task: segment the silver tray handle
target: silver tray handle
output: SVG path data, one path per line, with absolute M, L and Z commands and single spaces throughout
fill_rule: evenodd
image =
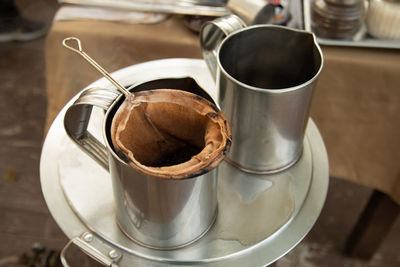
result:
M 113 267 L 118 267 L 118 261 L 122 258 L 122 254 L 118 251 L 108 245 L 91 233 L 87 232 L 81 235 L 80 237 L 76 237 L 70 240 L 62 250 L 60 254 L 61 263 L 62 263 L 64 267 L 70 267 L 66 257 L 67 252 L 71 245 L 73 244 L 80 248 L 84 253 L 100 263 L 106 266 Z
M 119 92 L 113 89 L 107 89 L 95 87 L 96 88 L 90 88 L 82 92 L 76 101 L 67 109 L 64 119 L 64 127 L 67 133 L 72 140 L 79 145 L 79 147 L 96 161 L 100 165 L 107 170 L 109 169 L 108 164 L 108 153 L 107 148 L 88 131 L 87 130 L 93 106 L 99 107 L 105 110 L 107 110 L 114 101 L 120 94 Z

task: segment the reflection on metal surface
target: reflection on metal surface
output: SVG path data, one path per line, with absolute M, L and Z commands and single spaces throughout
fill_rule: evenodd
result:
M 218 196 L 220 201 L 219 204 L 220 211 L 216 227 L 219 227 L 220 232 L 218 238 L 224 240 L 233 240 L 238 242 L 244 247 L 248 247 L 256 244 L 271 236 L 276 231 L 286 223 L 294 212 L 294 202 L 291 190 L 291 179 L 290 175 L 276 175 L 271 177 L 259 175 L 250 175 L 240 174 L 236 168 L 227 164 L 220 167 L 220 174 Z

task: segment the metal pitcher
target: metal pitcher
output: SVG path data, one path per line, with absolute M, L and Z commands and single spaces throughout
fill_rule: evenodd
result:
M 227 158 L 229 162 L 245 171 L 253 173 L 271 173 L 283 170 L 293 165 L 301 156 L 305 131 L 309 117 L 309 111 L 314 87 L 323 66 L 323 56 L 320 48 L 313 33 L 281 26 L 267 25 L 258 25 L 247 27 L 241 19 L 232 15 L 206 23 L 202 28 L 200 35 L 200 39 L 203 56 L 211 73 L 216 80 L 220 107 L 230 123 L 233 137 L 232 146 Z

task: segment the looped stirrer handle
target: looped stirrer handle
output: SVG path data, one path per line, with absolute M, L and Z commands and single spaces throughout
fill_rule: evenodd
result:
M 82 48 L 81 43 L 79 39 L 75 37 L 67 37 L 69 38 L 65 38 L 62 43 L 64 47 L 65 47 L 77 53 L 82 53 Z M 77 45 L 77 49 L 69 45 L 67 44 L 69 43 L 66 43 L 71 41 L 75 41 Z
M 82 46 L 80 41 L 78 38 L 74 37 L 68 37 L 63 40 L 63 43 L 62 41 L 63 46 L 80 55 L 87 61 L 116 87 L 122 93 L 128 98 L 132 98 L 133 94 L 131 93 L 123 86 L 110 76 L 110 74 L 95 61 L 88 55 L 82 50 Z M 73 41 L 77 42 L 76 43 L 77 48 L 70 45 L 68 43 Z

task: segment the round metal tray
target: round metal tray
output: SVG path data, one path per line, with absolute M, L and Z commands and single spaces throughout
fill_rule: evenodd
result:
M 218 218 L 208 233 L 196 242 L 188 246 L 173 250 L 157 250 L 143 247 L 126 237 L 119 229 L 115 220 L 113 195 L 109 174 L 86 155 L 67 137 L 63 125 L 63 118 L 67 107 L 72 104 L 77 95 L 60 112 L 50 128 L 43 146 L 40 167 L 41 184 L 44 196 L 51 213 L 64 233 L 72 239 L 88 232 L 94 235 L 102 249 L 117 251 L 118 266 L 131 266 L 135 264 L 156 266 L 175 265 L 246 266 L 265 266 L 275 261 L 291 250 L 310 230 L 318 217 L 324 203 L 328 187 L 328 163 L 326 151 L 320 135 L 312 119 L 308 124 L 302 157 L 294 166 L 280 173 L 268 175 L 254 175 L 243 172 L 224 162 L 218 169 Z M 166 59 L 143 63 L 125 68 L 113 73 L 113 77 L 125 85 L 164 78 L 176 78 L 191 77 L 216 100 L 217 96 L 211 76 L 202 60 L 188 59 Z M 100 139 L 103 111 L 94 110 L 89 130 Z M 112 87 L 106 79 L 100 79 L 88 87 Z

